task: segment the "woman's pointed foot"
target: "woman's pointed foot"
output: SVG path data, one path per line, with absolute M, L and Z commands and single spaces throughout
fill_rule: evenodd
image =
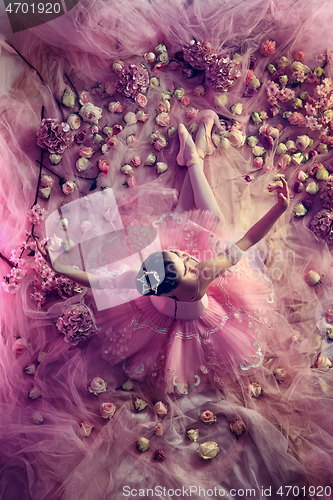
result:
M 178 129 L 178 134 L 180 142 L 180 148 L 179 152 L 177 156 L 177 163 L 182 166 L 189 166 L 196 163 L 201 159 L 198 153 L 194 142 L 191 136 L 186 128 L 183 124 L 179 124 Z
M 206 156 L 212 155 L 215 151 L 215 147 L 211 137 L 214 124 L 219 125 L 219 119 L 217 114 L 212 110 L 204 110 L 198 113 L 198 118 L 202 117 L 202 120 L 199 126 L 198 132 L 197 132 L 195 144 L 199 155 L 202 159 Z

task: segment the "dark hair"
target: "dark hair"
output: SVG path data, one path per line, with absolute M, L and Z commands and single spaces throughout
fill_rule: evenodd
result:
M 177 287 L 181 279 L 178 275 L 174 262 L 166 258 L 166 252 L 155 252 L 145 259 L 137 275 L 136 282 L 137 291 L 142 295 L 159 295 L 171 292 Z

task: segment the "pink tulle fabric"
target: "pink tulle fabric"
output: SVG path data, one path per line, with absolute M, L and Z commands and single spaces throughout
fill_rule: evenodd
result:
M 35 256 L 30 223 L 26 214 L 35 203 L 40 161 L 54 182 L 49 200 L 38 198 L 38 204 L 52 216 L 58 231 L 63 231 L 60 219 L 69 219 L 68 234 L 82 237 L 81 227 L 103 228 L 111 222 L 84 209 L 85 197 L 112 188 L 120 215 L 112 231 L 143 226 L 157 229 L 162 248 L 180 248 L 199 258 L 212 247 L 209 241 L 235 241 L 275 203 L 275 196 L 266 189 L 279 171 L 274 147 L 266 152 L 265 168 L 258 170 L 249 145 L 219 149 L 205 159 L 204 171 L 225 219 L 219 223 L 211 213 L 196 211 L 189 191 L 187 213 L 174 212 L 187 171 L 175 163 L 180 141 L 154 122 L 161 94 L 182 87 L 195 110 L 214 109 L 227 123 L 236 118 L 247 137 L 258 133 L 250 113 L 268 110 L 266 84 L 272 79 L 265 67 L 285 55 L 292 62 L 295 51 L 305 52 L 304 64 L 312 69 L 319 65 L 317 55 L 326 54 L 325 77 L 332 77 L 332 2 L 277 0 L 206 0 L 155 2 L 143 0 L 83 0 L 65 16 L 32 29 L 12 34 L 4 11 L 1 15 L 0 128 L 0 252 L 8 260 L 0 259 L 1 276 L 11 273 L 11 252 L 24 247 L 18 291 L 11 293 L 1 287 L 0 340 L 0 495 L 4 500 L 112 500 L 139 496 L 168 498 L 179 497 L 232 496 L 243 499 L 246 489 L 255 491 L 255 498 L 291 498 L 286 486 L 293 486 L 294 497 L 331 499 L 333 488 L 332 369 L 324 369 L 333 359 L 326 312 L 331 306 L 332 268 L 331 246 L 313 234 L 309 227 L 314 214 L 323 208 L 319 195 L 312 197 L 313 206 L 303 219 L 294 219 L 292 209 L 305 195 L 293 192 L 290 206 L 261 244 L 209 287 L 207 311 L 194 321 L 176 320 L 159 312 L 147 297 L 106 295 L 113 308 L 91 291 L 55 282 Z M 116 83 L 117 75 L 110 69 L 115 59 L 133 65 L 145 61 L 143 55 L 164 41 L 171 58 L 193 39 L 210 42 L 221 58 L 239 53 L 241 75 L 221 98 L 198 73 L 186 80 L 177 64 L 154 73 L 146 61 L 150 77 L 156 76 L 160 85 L 148 87 L 147 121 L 126 125 L 122 117 L 139 109 L 135 101 L 120 94 L 104 96 L 96 84 Z M 74 92 L 72 84 L 79 94 L 86 89 L 90 101 L 102 109 L 100 128 L 122 124 L 124 130 L 116 136 L 118 145 L 105 154 L 98 150 L 88 171 L 78 172 L 75 166 L 81 145 L 74 141 L 58 165 L 51 165 L 46 151 L 42 154 L 36 140 L 42 117 L 65 121 L 73 110 L 60 104 L 65 90 Z M 275 115 L 268 120 L 272 126 L 283 124 L 279 142 L 309 133 L 314 140 L 314 150 L 322 140 L 321 134 Z M 183 122 L 194 131 L 198 121 L 178 99 L 172 96 L 169 127 Z M 254 73 L 263 85 L 246 98 L 246 79 L 251 57 L 258 59 Z M 136 187 L 128 187 L 120 168 L 136 156 L 143 161 L 135 170 Z M 84 334 L 78 343 L 66 322 L 66 333 L 59 318 L 71 318 L 71 311 L 80 311 L 69 323 L 75 329 L 82 313 Z M 220 449 L 215 458 L 206 461 L 198 456 L 198 446 L 210 440 Z M 168 139 L 168 147 L 158 152 L 147 138 L 157 130 Z M 144 164 L 150 152 L 169 167 L 162 175 Z M 99 159 L 108 161 L 111 170 L 93 185 Z M 293 162 L 284 172 L 292 188 L 301 166 Z M 241 418 L 246 429 L 238 438 L 229 431 L 232 420 Z M 267 40 L 275 41 L 275 53 L 264 58 L 259 47 Z M 311 269 L 320 274 L 322 285 L 310 286 L 304 278 Z M 101 403 L 114 403 L 116 411 L 111 419 L 102 418 Z M 75 190 L 70 195 L 63 192 L 57 180 L 75 181 Z M 150 448 L 141 454 L 134 443 L 142 436 L 150 440 Z M 110 101 L 119 101 L 123 107 L 122 115 L 107 111 Z M 86 131 L 88 148 L 94 142 L 90 123 L 84 122 L 80 130 Z M 210 426 L 199 419 L 209 409 L 218 417 Z M 47 228 L 42 220 L 33 227 L 34 234 L 45 238 Z M 168 411 L 164 417 L 157 415 L 153 405 L 162 400 Z M 93 253 L 89 269 L 96 269 L 94 246 L 87 242 L 86 257 Z M 75 251 L 63 255 L 69 264 L 81 264 Z M 257 383 L 264 391 L 255 399 L 248 385 Z M 200 430 L 197 442 L 190 441 L 185 434 L 190 429 Z M 234 116 L 229 107 L 242 102 L 243 114 Z M 148 404 L 141 412 L 134 410 L 137 397 Z M 79 218 L 70 202 L 84 203 Z M 319 160 L 329 167 L 330 153 L 322 152 Z M 183 219 L 179 226 L 173 217 L 160 219 L 167 212 Z M 153 459 L 157 450 L 163 449 L 166 460 Z M 159 422 L 165 430 L 161 437 L 153 433 Z M 204 95 L 192 93 L 199 84 L 205 87 Z M 138 142 L 131 146 L 125 141 L 134 133 Z M 122 388 L 129 377 L 132 385 Z M 320 364 L 318 356 L 327 358 Z

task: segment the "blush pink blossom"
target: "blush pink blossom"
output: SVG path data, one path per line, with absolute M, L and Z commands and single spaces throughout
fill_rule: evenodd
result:
M 87 421 L 83 421 L 80 425 L 79 434 L 80 437 L 86 437 L 90 436 L 91 433 L 94 426 L 93 424 Z
M 185 114 L 186 120 L 191 120 L 195 117 L 199 110 L 196 108 L 192 106 L 187 108 Z
M 134 156 L 131 161 L 133 165 L 133 166 L 137 167 L 141 165 L 142 161 L 141 163 L 141 160 L 139 156 Z
M 156 117 L 155 120 L 157 124 L 158 125 L 164 127 L 169 125 L 170 121 L 170 116 L 168 113 L 164 112 L 163 113 L 159 113 Z
M 290 125 L 297 126 L 303 126 L 305 122 L 304 116 L 300 113 L 299 112 L 295 112 L 293 113 L 288 118 L 288 122 L 289 120 Z
M 146 106 L 148 101 L 147 97 L 143 94 L 139 93 L 135 98 L 135 103 L 140 107 L 144 107 Z
M 268 40 L 263 41 L 260 47 L 260 53 L 265 57 L 267 57 L 271 55 L 275 52 L 276 47 L 276 43 L 277 42 L 266 39 Z
M 28 344 L 26 340 L 23 338 L 18 338 L 15 342 L 13 348 L 14 352 L 17 354 L 23 354 L 27 349 Z
M 116 407 L 113 403 L 109 402 L 105 402 L 107 403 L 102 403 L 100 407 L 100 415 L 105 419 L 111 419 L 115 413 L 116 411 Z
M 68 180 L 64 182 L 61 187 L 62 188 L 62 192 L 67 195 L 71 194 L 75 189 L 75 181 L 72 181 Z
M 264 161 L 262 157 L 256 157 L 254 160 L 254 166 L 257 168 L 261 168 L 263 165 Z
M 99 159 L 97 164 L 100 171 L 105 175 L 107 175 L 109 171 L 110 167 L 109 163 L 105 160 L 103 160 Z

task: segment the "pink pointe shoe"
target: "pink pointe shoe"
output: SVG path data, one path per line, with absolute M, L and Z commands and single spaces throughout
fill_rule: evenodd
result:
M 180 149 L 176 160 L 179 166 L 190 166 L 196 163 L 201 160 L 200 156 L 198 155 L 196 147 L 191 136 L 183 124 L 179 124 L 178 129 L 178 134 L 180 142 Z
M 211 138 L 211 134 L 214 124 L 218 127 L 220 127 L 219 119 L 217 114 L 212 110 L 201 110 L 197 115 L 197 120 L 196 121 L 200 123 L 195 142 L 198 154 L 202 159 L 206 156 L 212 155 L 215 151 L 215 147 L 213 143 Z

